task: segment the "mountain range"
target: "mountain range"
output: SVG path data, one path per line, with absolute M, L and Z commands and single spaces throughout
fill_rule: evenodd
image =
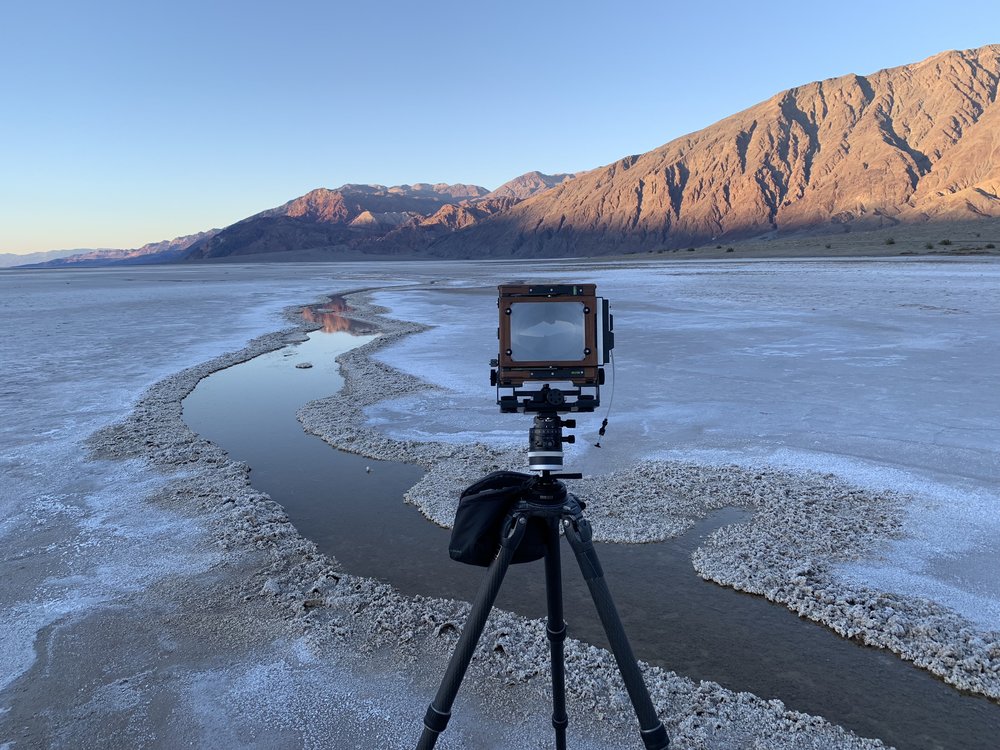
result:
M 520 203 L 464 236 L 455 233 L 434 249 L 441 254 L 587 255 L 675 247 L 778 233 L 858 230 L 934 221 L 961 221 L 1000 216 L 1000 109 L 997 105 L 1000 44 L 974 50 L 945 52 L 915 64 L 880 71 L 869 76 L 849 75 L 793 88 L 700 131 L 675 140 L 645 154 L 626 157 Z
M 451 232 L 471 227 L 494 215 L 505 212 L 518 202 L 570 179 L 572 174 L 547 175 L 537 172 L 530 172 L 506 183 L 493 192 L 476 185 L 423 184 L 393 186 L 348 184 L 336 189 L 318 188 L 277 208 L 269 209 L 234 224 L 215 235 L 193 244 L 184 256 L 188 260 L 206 260 L 245 255 L 277 254 L 315 248 L 331 248 L 340 258 L 373 255 L 409 255 L 427 248 Z
M 312 258 L 421 257 L 444 258 L 589 256 L 670 249 L 753 238 L 769 238 L 1000 218 L 1000 107 L 996 107 L 1000 71 L 1000 44 L 977 49 L 945 52 L 920 62 L 862 76 L 853 74 L 795 87 L 697 132 L 678 138 L 656 149 L 575 175 L 529 172 L 492 191 L 475 185 L 421 184 L 394 186 L 348 184 L 335 189 L 320 188 L 219 230 L 172 241 L 159 250 L 114 251 L 125 255 L 58 259 L 49 264 L 247 259 L 259 260 L 298 259 L 308 250 Z

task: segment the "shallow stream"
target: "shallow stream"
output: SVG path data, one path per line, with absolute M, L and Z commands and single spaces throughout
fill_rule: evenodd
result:
M 704 581 L 695 574 L 689 555 L 714 528 L 746 518 L 742 510 L 727 509 L 708 517 L 677 539 L 647 545 L 597 545 L 606 576 L 637 657 L 697 680 L 711 680 L 731 689 L 783 700 L 788 708 L 821 715 L 864 736 L 877 737 L 899 748 L 995 750 L 1000 732 L 1000 707 L 986 699 L 965 695 L 886 651 L 860 646 L 765 600 Z M 324 326 L 306 341 L 215 373 L 200 383 L 184 402 L 184 417 L 191 428 L 252 467 L 251 482 L 282 505 L 297 528 L 351 573 L 386 580 L 403 594 L 472 600 L 484 570 L 452 563 L 446 550 L 450 531 L 435 526 L 400 498 L 421 477 L 421 469 L 404 464 L 376 461 L 337 450 L 303 431 L 294 414 L 304 403 L 334 394 L 343 384 L 333 358 L 369 339 L 336 313 L 335 304 L 313 314 Z M 603 646 L 606 642 L 587 590 L 568 549 L 564 547 L 564 598 L 570 636 Z M 545 616 L 544 574 L 541 564 L 512 566 L 497 605 L 534 619 Z

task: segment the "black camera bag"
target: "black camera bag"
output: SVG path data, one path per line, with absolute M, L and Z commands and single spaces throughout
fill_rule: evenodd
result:
M 537 478 L 532 475 L 517 472 L 499 471 L 492 473 L 465 489 L 461 494 L 449 546 L 449 554 L 453 560 L 470 565 L 489 566 L 499 551 L 505 519 L 521 497 L 530 482 Z M 540 559 L 544 556 L 546 548 L 546 522 L 539 518 L 529 518 L 525 534 L 512 559 L 512 563 L 524 563 Z

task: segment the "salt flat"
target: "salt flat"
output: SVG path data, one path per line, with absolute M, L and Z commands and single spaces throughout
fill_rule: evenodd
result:
M 981 629 L 990 629 L 995 559 L 998 397 L 988 386 L 998 358 L 997 264 L 981 260 L 656 264 L 637 270 L 606 264 L 426 264 L 239 266 L 1 274 L 0 285 L 2 430 L 0 440 L 3 558 L 0 741 L 14 747 L 172 743 L 316 746 L 332 740 L 407 745 L 410 715 L 421 715 L 429 674 L 438 674 L 447 644 L 434 642 L 428 612 L 461 614 L 461 606 L 400 601 L 382 587 L 354 583 L 347 572 L 316 556 L 265 497 L 251 491 L 243 468 L 184 431 L 178 401 L 204 374 L 287 341 L 284 335 L 256 337 L 292 325 L 280 311 L 337 290 L 418 286 L 375 294 L 397 316 L 438 326 L 382 350 L 382 359 L 441 386 L 367 408 L 372 425 L 401 440 L 522 442 L 525 425 L 497 414 L 489 392 L 487 360 L 495 354 L 493 284 L 527 276 L 595 281 L 613 303 L 618 338 L 615 401 L 608 438 L 600 451 L 582 445 L 569 461 L 599 473 L 643 461 L 680 459 L 705 465 L 732 463 L 826 472 L 872 489 L 891 489 L 911 495 L 903 535 L 837 575 L 943 603 Z M 862 747 L 866 743 L 767 704 L 679 686 L 665 678 L 658 696 L 676 707 L 669 725 L 685 747 L 738 747 L 748 737 L 767 738 L 771 746 Z M 483 726 L 505 747 L 504 706 L 523 709 L 538 686 L 517 685 L 494 713 L 468 701 L 453 746 L 481 747 Z M 526 746 L 544 746 L 544 709 L 522 727 Z M 391 653 L 394 665 L 351 657 L 360 642 L 360 653 Z M 600 658 L 583 650 L 575 658 L 600 674 Z M 382 628 L 387 618 L 411 629 L 409 636 Z M 326 605 L 315 610 L 304 605 L 314 588 Z M 721 732 L 696 716 L 725 716 Z M 577 715 L 578 725 L 601 733 L 590 717 Z M 308 700 L 296 691 L 303 679 L 313 687 Z M 338 617 L 367 607 L 354 624 Z M 611 727 L 609 737 L 630 736 L 628 728 Z M 105 450 L 97 461 L 88 452 L 95 443 Z M 372 717 L 391 717 L 375 730 Z
M 880 557 L 841 568 L 841 575 L 894 591 L 937 599 L 989 631 L 1000 628 L 1000 495 L 1000 393 L 995 384 L 1000 365 L 1000 265 L 991 260 L 954 263 L 942 260 L 868 260 L 687 263 L 640 269 L 591 268 L 570 274 L 554 268 L 519 268 L 523 276 L 596 281 L 600 293 L 612 300 L 616 331 L 615 384 L 609 432 L 600 450 L 592 447 L 601 418 L 581 418 L 581 441 L 571 448 L 566 463 L 597 474 L 652 458 L 830 472 L 860 486 L 901 491 L 920 499 L 908 506 L 904 539 L 885 544 Z M 524 441 L 524 426 L 485 400 L 489 359 L 497 354 L 491 332 L 496 316 L 493 290 L 381 292 L 373 298 L 396 316 L 435 326 L 433 330 L 402 341 L 378 356 L 390 365 L 445 386 L 446 391 L 421 394 L 368 407 L 372 422 L 399 439 L 458 441 L 483 438 L 518 443 Z

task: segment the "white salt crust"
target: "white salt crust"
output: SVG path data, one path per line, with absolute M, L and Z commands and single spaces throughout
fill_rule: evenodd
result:
M 974 633 L 959 617 L 931 603 L 863 590 L 848 590 L 827 575 L 830 564 L 857 556 L 898 531 L 904 498 L 852 489 L 832 477 L 659 462 L 573 484 L 576 492 L 589 502 L 588 512 L 601 540 L 644 541 L 674 536 L 713 509 L 732 505 L 752 510 L 752 522 L 720 529 L 694 554 L 695 567 L 704 578 L 764 595 L 852 637 L 888 647 L 959 686 L 998 698 L 998 634 Z M 183 467 L 183 476 L 160 493 L 157 502 L 197 518 L 213 531 L 223 556 L 255 569 L 252 579 L 234 582 L 234 596 L 273 609 L 273 638 L 305 638 L 326 661 L 356 657 L 376 665 L 392 661 L 415 676 L 439 666 L 451 651 L 470 605 L 460 601 L 399 596 L 388 584 L 351 575 L 297 532 L 279 505 L 249 485 L 249 468 L 191 432 L 182 419 L 181 400 L 207 375 L 298 340 L 307 329 L 296 307 L 285 312 L 293 327 L 252 340 L 246 347 L 163 379 L 147 391 L 126 420 L 96 433 L 89 442 L 97 457 L 144 458 L 172 473 Z M 524 467 L 522 451 L 500 451 L 481 444 L 460 447 L 394 441 L 364 425 L 364 406 L 427 385 L 396 377 L 389 367 L 370 358 L 372 352 L 422 327 L 389 319 L 354 294 L 352 316 L 378 326 L 383 335 L 340 357 L 346 385 L 338 395 L 305 406 L 299 416 L 306 428 L 342 450 L 434 468 L 406 497 L 434 521 L 449 526 L 460 489 L 489 470 Z M 709 682 L 696 683 L 664 669 L 642 665 L 650 694 L 676 748 L 879 748 L 885 744 L 857 736 L 818 717 L 786 710 L 782 702 L 734 692 Z M 497 610 L 491 617 L 467 680 L 496 698 L 495 718 L 502 722 L 510 710 L 502 696 L 514 687 L 546 703 L 550 684 L 544 624 Z M 610 652 L 571 639 L 566 642 L 567 686 L 572 723 L 611 747 L 639 747 L 634 718 Z M 660 499 L 649 507 L 633 507 L 639 497 Z M 630 521 L 640 514 L 639 529 Z

